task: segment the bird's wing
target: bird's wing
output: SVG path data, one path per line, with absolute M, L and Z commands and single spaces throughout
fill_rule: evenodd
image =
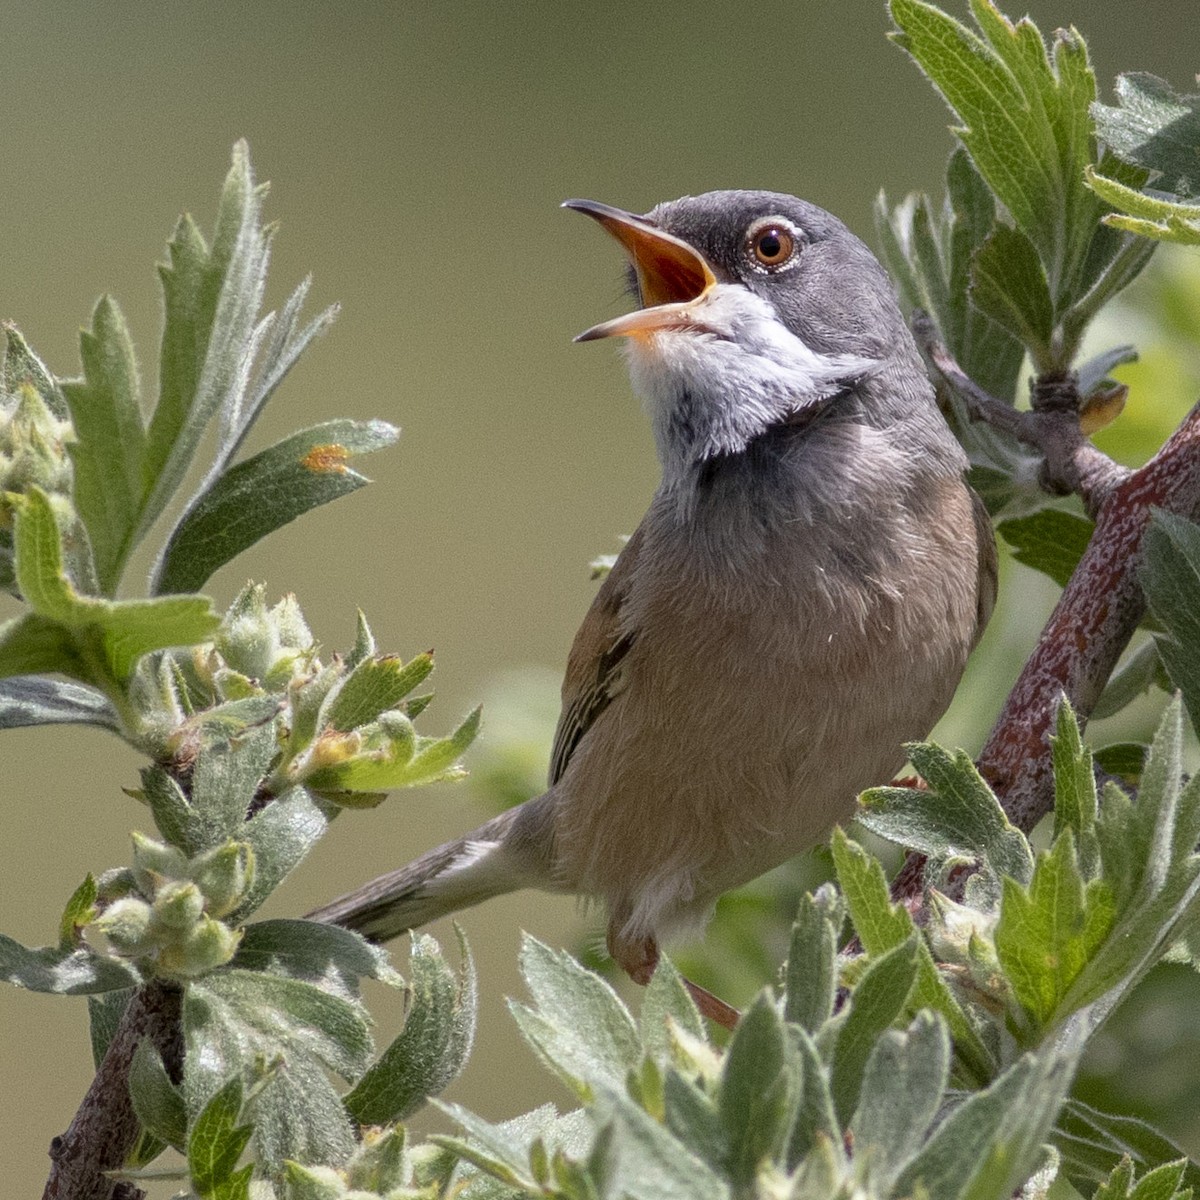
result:
M 562 709 L 553 743 L 548 784 L 552 787 L 561 777 L 572 754 L 587 731 L 624 686 L 622 665 L 636 638 L 636 633 L 623 627 L 622 610 L 630 588 L 643 538 L 643 529 L 640 525 L 620 554 L 612 569 L 602 584 L 574 640 L 568 659 L 562 691 Z
M 996 599 L 998 583 L 998 555 L 991 518 L 980 496 L 970 488 L 978 549 L 977 623 L 971 648 L 977 644 L 991 615 Z

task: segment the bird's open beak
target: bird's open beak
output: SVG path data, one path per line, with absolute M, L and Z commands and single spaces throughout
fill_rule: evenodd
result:
M 564 202 L 563 207 L 582 212 L 598 221 L 626 250 L 635 268 L 643 307 L 636 311 L 592 327 L 575 337 L 576 342 L 615 336 L 631 336 L 648 334 L 667 328 L 694 325 L 690 317 L 691 308 L 717 281 L 712 269 L 701 255 L 684 241 L 659 229 L 641 217 L 597 202 L 577 199 Z

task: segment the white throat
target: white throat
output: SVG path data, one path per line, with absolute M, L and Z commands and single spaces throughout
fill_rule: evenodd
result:
M 686 308 L 679 323 L 628 340 L 628 356 L 632 385 L 647 407 L 664 473 L 664 484 L 670 488 L 680 474 L 704 458 L 741 451 L 756 435 L 874 370 L 879 360 L 853 355 L 827 355 L 816 352 L 785 327 L 770 304 L 739 284 L 717 284 Z

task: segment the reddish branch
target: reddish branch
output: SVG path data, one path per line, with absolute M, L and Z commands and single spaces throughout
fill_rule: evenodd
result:
M 94 1079 L 67 1132 L 51 1142 L 52 1167 L 42 1200 L 131 1200 L 144 1194 L 136 1188 L 115 1182 L 105 1173 L 123 1167 L 138 1137 L 140 1127 L 129 1096 L 128 1079 L 134 1053 L 143 1039 L 150 1039 L 159 1052 L 170 1077 L 178 1083 L 182 1075 L 181 992 L 176 986 L 156 981 L 139 988 L 128 1003 Z
M 919 341 L 945 382 L 964 400 L 972 419 L 985 421 L 1035 449 L 1044 458 L 1043 481 L 1050 491 L 1078 493 L 1097 523 L 1092 538 L 1010 694 L 980 756 L 978 768 L 996 792 L 1012 822 L 1027 833 L 1053 806 L 1053 779 L 1049 735 L 1053 729 L 1060 696 L 1067 696 L 1083 728 L 1118 660 L 1144 615 L 1145 602 L 1138 579 L 1142 539 L 1155 506 L 1190 519 L 1200 517 L 1200 405 L 1193 409 L 1150 463 L 1134 471 L 1121 467 L 1088 442 L 1079 427 L 1079 397 L 1071 379 L 1039 381 L 1034 390 L 1032 411 L 1022 413 L 983 392 L 969 379 L 937 338 L 927 320 L 914 323 Z M 894 881 L 894 895 L 919 903 L 922 861 L 913 857 Z

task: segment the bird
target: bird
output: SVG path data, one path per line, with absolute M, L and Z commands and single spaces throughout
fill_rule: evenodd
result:
M 726 190 L 679 198 L 639 215 L 585 199 L 563 204 L 597 221 L 625 250 L 635 309 L 578 334 L 576 341 L 622 340 L 632 383 L 648 413 L 662 475 L 647 512 L 599 588 L 569 651 L 546 791 L 308 915 L 382 941 L 499 894 L 527 887 L 580 895 L 605 905 L 608 952 L 636 983 L 649 982 L 665 938 L 704 928 L 719 897 L 819 842 L 852 816 L 861 790 L 890 780 L 905 762 L 904 743 L 925 737 L 946 709 L 995 602 L 997 558 L 987 511 L 966 482 L 967 458 L 945 421 L 888 276 L 865 244 L 841 220 L 809 201 L 769 191 Z M 738 1011 L 688 980 L 701 1013 L 732 1027 Z

